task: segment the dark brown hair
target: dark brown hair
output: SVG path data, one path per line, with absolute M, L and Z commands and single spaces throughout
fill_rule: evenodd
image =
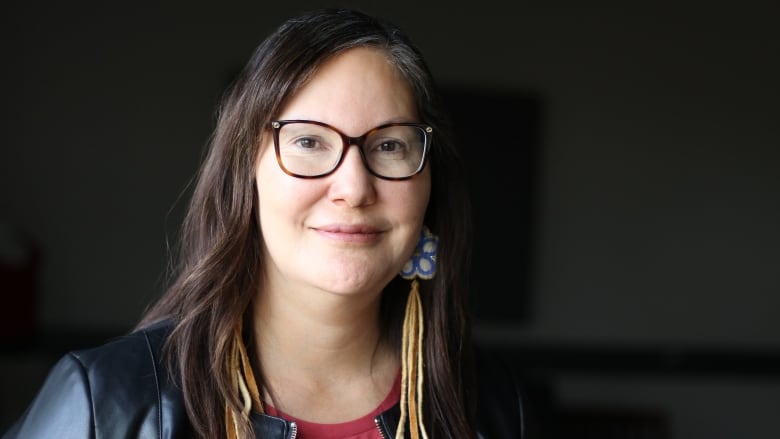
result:
M 257 291 L 262 270 L 261 239 L 258 223 L 254 171 L 255 158 L 270 121 L 326 60 L 350 48 L 367 46 L 381 49 L 410 83 L 421 121 L 434 127 L 434 136 L 428 164 L 431 168 L 432 191 L 424 222 L 440 238 L 436 278 L 421 283 L 425 323 L 425 374 L 424 405 L 427 432 L 434 438 L 465 438 L 474 436 L 470 362 L 470 339 L 469 320 L 465 309 L 469 263 L 470 227 L 469 205 L 459 156 L 455 147 L 428 68 L 418 49 L 396 26 L 354 10 L 322 9 L 288 20 L 259 45 L 223 100 L 214 132 L 196 184 L 180 234 L 180 244 L 174 282 L 137 325 L 139 329 L 166 318 L 171 320 L 173 328 L 166 345 L 172 370 L 181 381 L 187 413 L 198 435 L 211 438 L 224 437 L 224 401 L 239 407 L 239 400 L 231 385 L 225 360 L 237 320 L 247 318 L 247 309 Z M 409 284 L 397 277 L 384 289 L 382 311 L 386 338 L 398 340 Z M 241 427 L 250 433 L 250 425 Z

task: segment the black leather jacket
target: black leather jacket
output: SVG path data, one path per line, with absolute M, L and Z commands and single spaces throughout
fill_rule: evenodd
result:
M 180 388 L 169 377 L 160 358 L 160 349 L 170 327 L 166 324 L 159 325 L 127 335 L 100 347 L 68 353 L 53 367 L 41 390 L 23 415 L 2 438 L 55 438 L 59 439 L 82 438 L 109 439 L 134 438 L 189 438 L 194 435 L 185 411 Z M 480 439 L 512 439 L 525 438 L 522 400 L 512 377 L 501 364 L 480 356 L 477 360 L 478 384 L 478 435 Z M 295 439 L 295 425 L 282 419 L 253 412 L 251 418 L 258 438 L 271 439 Z M 377 425 L 385 438 L 392 438 L 399 418 L 399 410 L 397 405 L 376 418 Z

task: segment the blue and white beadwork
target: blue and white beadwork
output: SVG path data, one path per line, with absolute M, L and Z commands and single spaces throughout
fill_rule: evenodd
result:
M 436 270 L 436 254 L 438 246 L 438 238 L 429 231 L 428 227 L 423 227 L 420 238 L 413 254 L 409 261 L 404 265 L 400 273 L 401 278 L 410 280 L 416 277 L 424 279 L 432 279 Z

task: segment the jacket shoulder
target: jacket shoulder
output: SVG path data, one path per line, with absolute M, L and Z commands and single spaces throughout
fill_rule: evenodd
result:
M 139 378 L 143 383 L 155 377 L 158 372 L 164 369 L 161 357 L 162 347 L 171 327 L 163 322 L 157 325 L 120 336 L 100 346 L 71 352 L 66 355 L 71 357 L 82 365 L 91 378 L 99 380 L 94 384 L 104 388 L 111 383 L 120 387 L 138 383 Z
M 98 347 L 70 352 L 61 358 L 51 370 L 43 386 L 26 411 L 4 438 L 53 437 L 63 438 L 104 437 L 162 437 L 162 431 L 179 431 L 169 428 L 186 422 L 180 390 L 168 373 L 161 355 L 162 346 L 169 331 L 169 324 L 159 324 L 118 338 Z

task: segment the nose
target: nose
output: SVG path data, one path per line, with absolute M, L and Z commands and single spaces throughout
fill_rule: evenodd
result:
M 376 179 L 368 170 L 364 164 L 360 149 L 357 145 L 352 144 L 347 147 L 344 152 L 344 156 L 338 168 L 328 177 L 331 181 L 329 192 L 330 199 L 335 202 L 345 204 L 351 207 L 356 207 L 374 204 L 376 200 L 376 192 L 374 186 Z

